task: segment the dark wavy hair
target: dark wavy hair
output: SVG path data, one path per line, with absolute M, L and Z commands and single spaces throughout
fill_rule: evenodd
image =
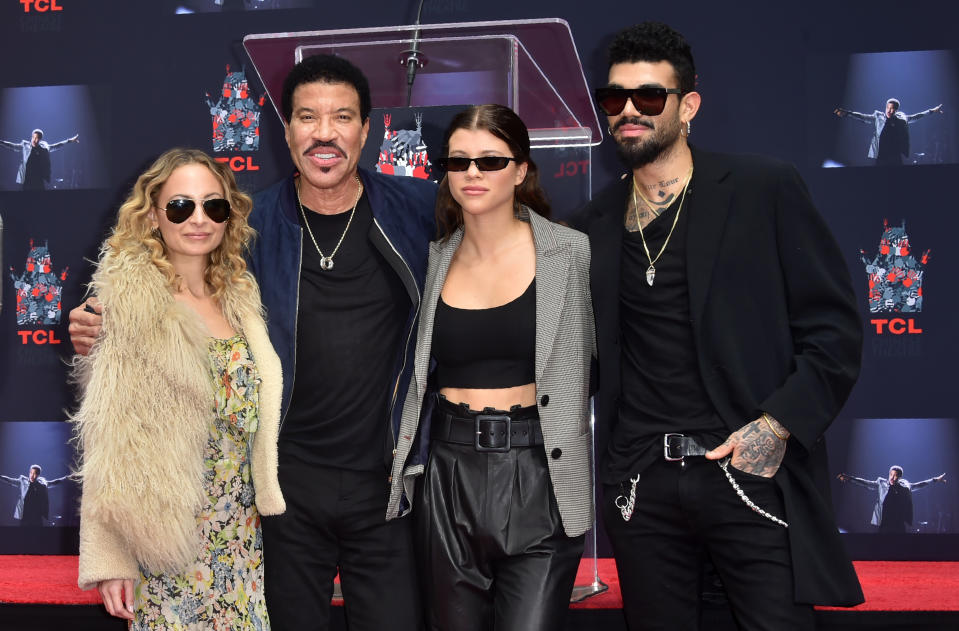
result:
M 696 75 L 694 61 L 690 46 L 683 36 L 668 25 L 657 22 L 644 22 L 629 27 L 621 31 L 615 36 L 608 49 L 608 67 L 620 63 L 653 62 L 667 61 L 671 64 L 676 74 L 680 88 L 684 94 L 694 91 L 696 87 Z
M 550 205 L 539 183 L 538 170 L 530 155 L 530 142 L 527 128 L 519 116 L 509 108 L 501 105 L 489 104 L 471 106 L 454 116 L 445 134 L 442 155 L 448 157 L 450 136 L 459 129 L 487 131 L 505 142 L 517 164 L 527 163 L 527 172 L 523 181 L 515 187 L 514 205 L 518 213 L 519 205 L 527 206 L 537 213 L 547 218 L 551 216 Z M 462 208 L 452 195 L 449 187 L 448 176 L 444 176 L 440 183 L 437 195 L 436 212 L 438 238 L 446 242 L 463 223 Z
M 336 84 L 341 83 L 352 86 L 359 94 L 361 122 L 368 118 L 371 108 L 371 98 L 368 80 L 359 68 L 344 58 L 333 55 L 322 54 L 307 57 L 293 67 L 284 80 L 281 100 L 283 117 L 288 123 L 291 119 L 293 106 L 293 95 L 297 86 L 316 82 Z

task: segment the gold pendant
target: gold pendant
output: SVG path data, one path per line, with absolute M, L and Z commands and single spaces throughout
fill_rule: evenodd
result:
M 655 277 L 656 271 L 653 265 L 651 264 L 646 271 L 646 280 L 649 286 L 653 286 Z

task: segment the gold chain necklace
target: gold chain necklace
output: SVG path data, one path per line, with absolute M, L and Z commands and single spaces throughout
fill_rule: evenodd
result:
M 362 193 L 362 185 L 358 177 L 359 176 L 355 176 L 357 184 L 357 192 L 354 204 L 346 226 L 338 242 L 329 256 L 324 255 L 317 242 L 311 229 L 300 198 L 299 187 L 296 189 L 298 205 L 304 220 L 305 225 L 309 235 L 317 251 L 321 258 L 320 262 L 320 266 L 323 271 L 328 271 L 333 269 L 334 265 L 333 258 L 338 251 L 343 242 L 351 224 L 360 198 Z
M 665 240 L 656 257 L 652 258 L 643 233 L 643 229 L 639 219 L 637 208 L 638 202 L 636 196 L 637 186 L 634 174 L 633 179 L 633 189 L 632 193 L 633 209 L 634 214 L 641 237 L 643 247 L 650 264 L 646 271 L 646 280 L 649 286 L 653 286 L 656 272 L 655 264 L 663 254 L 677 224 L 691 179 L 693 171 L 693 166 L 691 165 L 684 185 L 682 194 L 678 208 L 671 228 Z

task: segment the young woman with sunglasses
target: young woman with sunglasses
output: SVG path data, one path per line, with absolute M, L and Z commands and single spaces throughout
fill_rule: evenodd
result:
M 75 358 L 74 374 L 84 393 L 73 419 L 81 459 L 79 474 L 83 482 L 80 536 L 79 587 L 97 587 L 109 614 L 134 621 L 135 629 L 210 628 L 270 628 L 264 598 L 262 545 L 258 515 L 282 513 L 286 508 L 275 475 L 282 373 L 265 328 L 257 286 L 242 257 L 254 231 L 246 224 L 253 202 L 238 190 L 231 170 L 197 150 L 173 149 L 160 156 L 137 180 L 103 249 L 90 287 L 103 304 L 103 330 L 88 356 Z
M 402 417 L 388 518 L 405 512 L 412 494 L 429 620 L 432 629 L 545 631 L 562 627 L 593 508 L 590 466 L 589 370 L 594 347 L 594 333 L 588 283 L 589 251 L 585 235 L 548 221 L 549 207 L 539 183 L 526 126 L 511 109 L 497 105 L 472 106 L 455 117 L 447 131 L 444 157 L 437 162 L 448 173 L 441 183 L 436 204 L 440 239 L 432 244 L 421 307 L 414 371 Z M 403 466 L 417 430 L 431 436 L 428 466 Z

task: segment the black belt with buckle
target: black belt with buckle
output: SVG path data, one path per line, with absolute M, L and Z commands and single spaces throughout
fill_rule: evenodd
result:
M 480 413 L 466 417 L 458 417 L 448 413 L 444 413 L 432 419 L 431 432 L 431 439 L 457 444 L 471 445 L 479 452 L 507 452 L 513 447 L 524 447 L 544 444 L 539 418 L 514 419 L 510 414 L 492 414 Z
M 685 457 L 698 456 L 703 456 L 708 450 L 696 437 L 683 435 L 678 433 L 668 433 L 664 435 L 664 459 L 667 461 L 683 461 Z

